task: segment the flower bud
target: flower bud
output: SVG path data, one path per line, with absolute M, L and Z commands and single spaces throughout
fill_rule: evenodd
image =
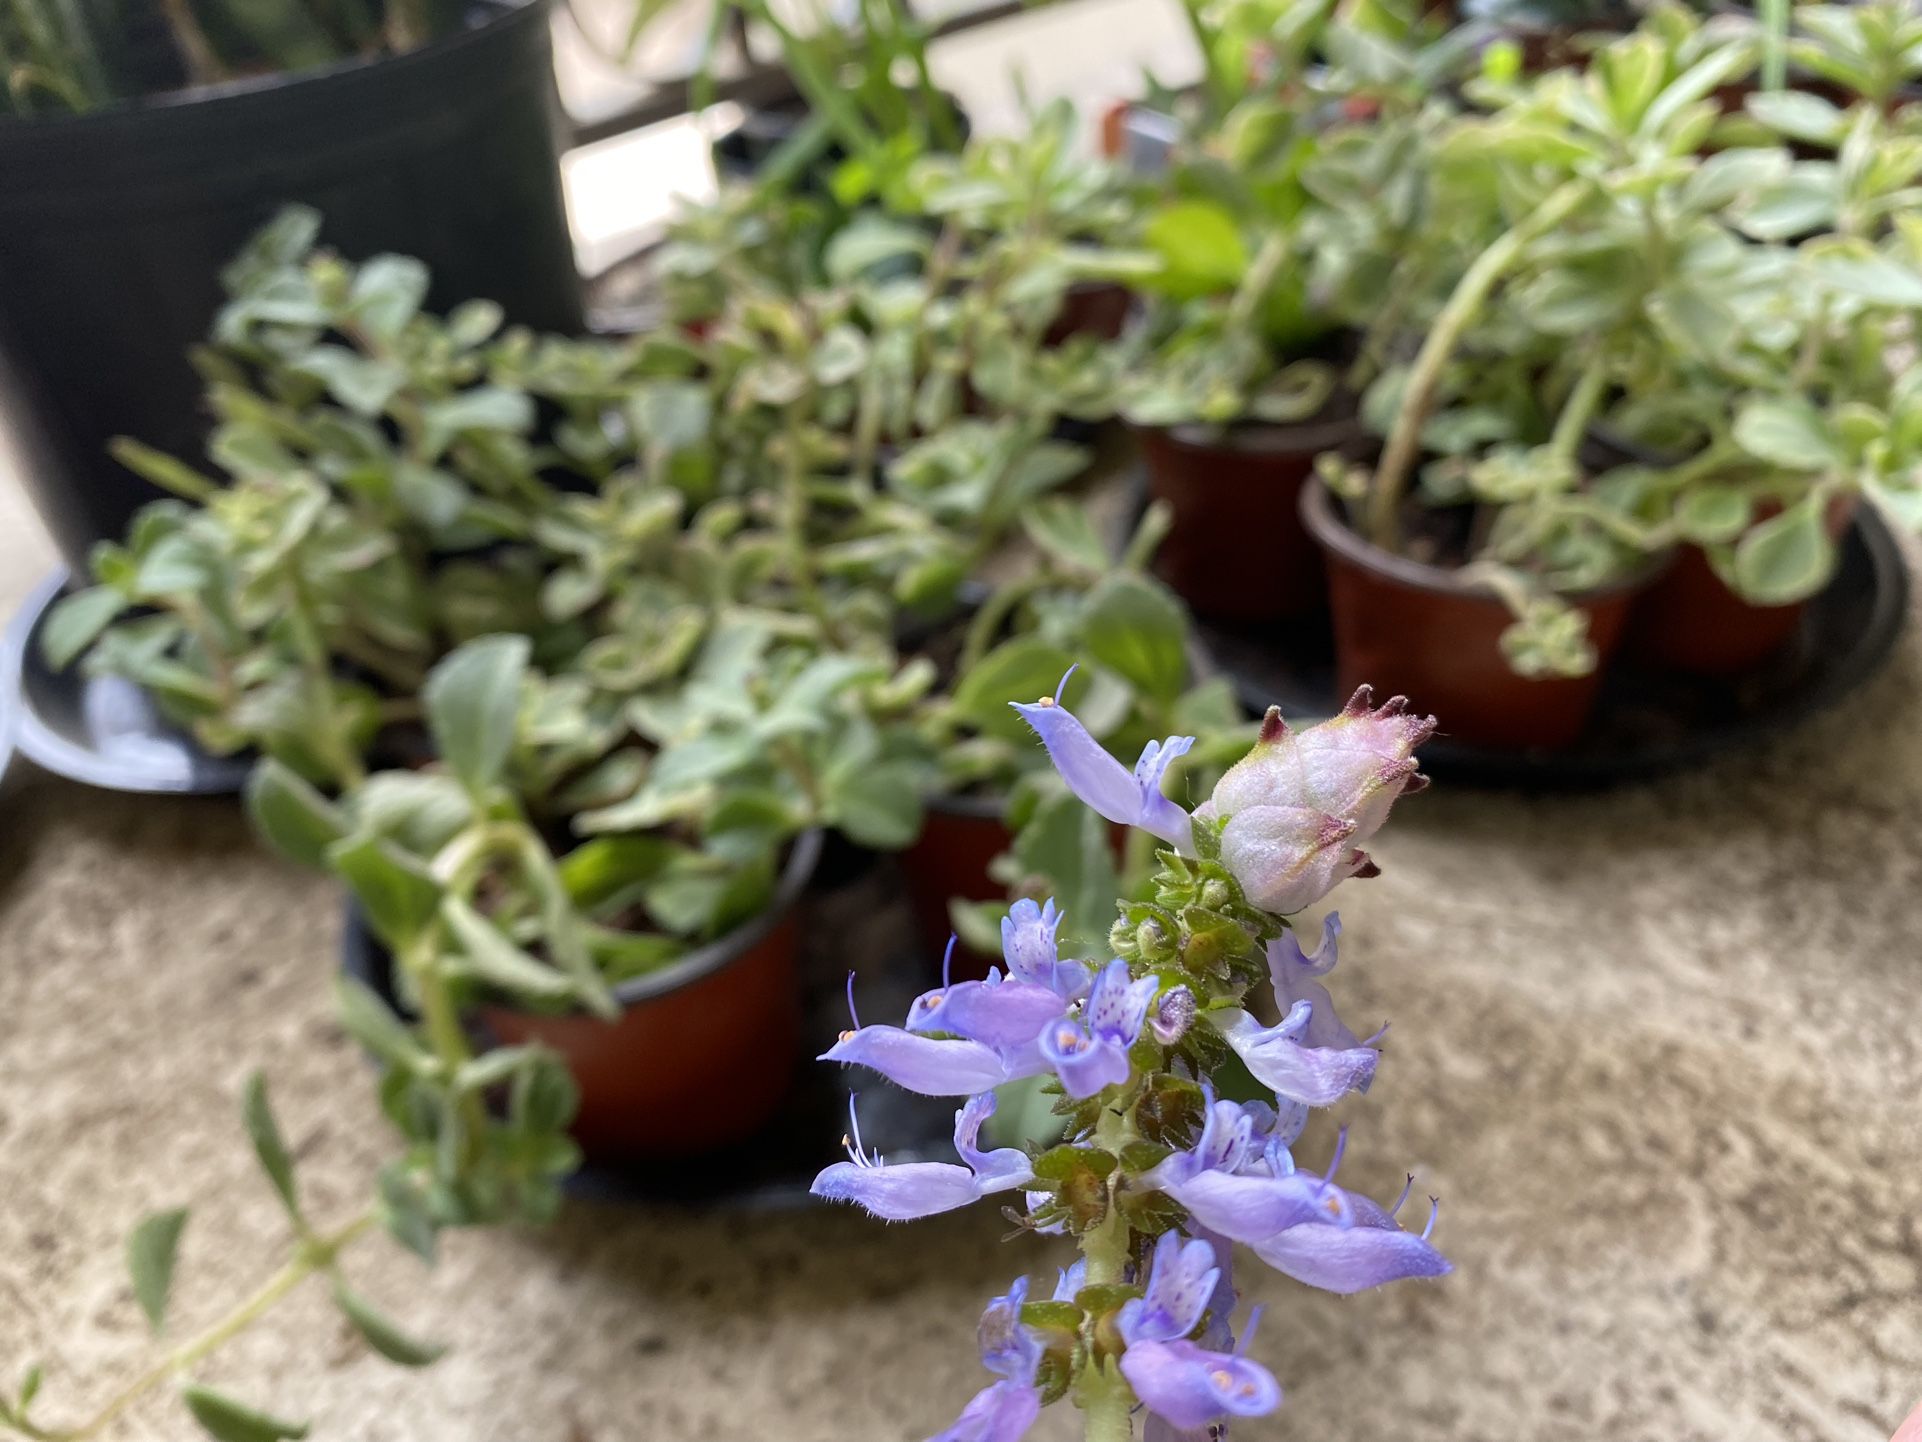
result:
M 1193 1023 L 1197 1010 L 1196 1001 L 1191 991 L 1185 985 L 1175 987 L 1160 998 L 1150 1021 L 1150 1028 L 1155 1038 L 1163 1045 L 1172 1045 L 1179 1041 Z
M 1196 818 L 1224 820 L 1220 855 L 1254 906 L 1289 915 L 1314 903 L 1346 876 L 1373 875 L 1373 864 L 1360 848 L 1381 826 L 1397 796 L 1426 786 L 1413 752 L 1435 730 L 1435 719 L 1409 715 L 1401 696 L 1373 709 L 1371 690 L 1364 685 L 1337 717 L 1299 732 L 1288 728 L 1276 707 L 1269 710 L 1255 748 L 1225 774 Z

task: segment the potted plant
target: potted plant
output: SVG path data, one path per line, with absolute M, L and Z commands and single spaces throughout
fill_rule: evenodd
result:
M 35 459 L 23 477 L 75 576 L 84 574 L 91 544 L 121 536 L 132 513 L 157 493 L 105 454 L 109 440 L 125 435 L 174 454 L 197 453 L 205 430 L 195 376 L 183 359 L 219 308 L 221 268 L 251 234 L 289 201 L 321 207 L 333 240 L 355 254 L 401 253 L 427 262 L 440 307 L 474 294 L 492 297 L 512 320 L 555 330 L 578 330 L 582 311 L 557 169 L 558 129 L 546 5 L 494 2 L 475 7 L 418 0 L 344 9 L 287 1 L 216 19 L 199 0 L 136 8 L 144 23 L 124 26 L 116 6 L 27 1 L 0 28 L 10 85 L 0 97 L 0 277 L 0 336 Z M 303 221 L 278 236 L 287 255 L 304 249 Z
M 1143 236 L 1162 263 L 1139 287 L 1150 296 L 1147 354 L 1124 382 L 1116 403 L 1140 442 L 1153 495 L 1169 504 L 1173 522 L 1156 568 L 1201 615 L 1233 622 L 1274 622 L 1317 610 L 1322 598 L 1317 553 L 1296 519 L 1296 501 L 1319 453 L 1366 454 L 1357 398 L 1382 363 L 1379 344 L 1418 293 L 1439 283 L 1454 255 L 1440 226 L 1427 225 L 1427 139 L 1451 111 L 1442 83 L 1463 66 L 1467 47 L 1458 40 L 1436 40 L 1412 10 L 1376 7 L 1390 34 L 1317 6 L 1294 6 L 1271 34 L 1277 78 L 1232 103 L 1234 71 L 1249 64 L 1250 45 L 1232 24 L 1213 28 L 1194 10 L 1210 63 L 1203 128 L 1177 153 L 1168 172 L 1167 197 L 1144 221 Z
M 1480 239 L 1481 250 L 1430 322 L 1415 360 L 1377 388 L 1388 434 L 1378 467 L 1336 479 L 1349 509 L 1316 492 L 1305 511 L 1330 554 L 1339 669 L 1351 678 L 1366 667 L 1431 705 L 1453 704 L 1451 727 L 1461 739 L 1505 747 L 1565 747 L 1581 734 L 1637 587 L 1648 583 L 1671 537 L 1661 485 L 1645 466 L 1594 464 L 1584 439 L 1605 408 L 1639 385 L 1659 394 L 1666 375 L 1765 363 L 1790 341 L 1779 317 L 1788 256 L 1733 230 L 1728 206 L 1788 165 L 1779 152 L 1699 153 L 1717 115 L 1716 88 L 1754 64 L 1746 43 L 1696 48 L 1692 26 L 1670 23 L 1602 47 L 1586 72 L 1560 71 L 1497 94 L 1498 110 L 1457 124 L 1437 149 L 1450 198 L 1443 224 Z

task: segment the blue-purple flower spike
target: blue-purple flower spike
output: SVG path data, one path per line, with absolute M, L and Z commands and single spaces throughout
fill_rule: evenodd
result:
M 1192 747 L 1195 737 L 1177 736 L 1146 744 L 1132 773 L 1105 750 L 1061 701 L 1072 669 L 1064 675 L 1055 695 L 1032 703 L 1010 703 L 1036 733 L 1069 789 L 1100 816 L 1114 823 L 1140 828 L 1169 843 L 1184 855 L 1193 855 L 1192 820 L 1187 811 L 1161 794 L 1161 781 L 1168 766 Z
M 1160 793 L 1167 766 L 1191 746 L 1185 736 L 1148 744 L 1130 773 L 1061 704 L 1069 677 L 1054 697 L 1018 706 L 1071 790 L 1107 821 L 1138 826 L 1165 840 L 1152 878 L 1131 878 L 1103 963 L 1061 957 L 1056 904 L 1018 900 L 1002 920 L 1002 970 L 917 997 L 903 1026 L 853 1026 L 825 1057 L 866 1066 L 913 1091 L 969 1098 L 956 1114 L 954 1161 L 889 1164 L 867 1151 L 851 1115 L 846 1159 L 822 1171 L 814 1191 L 893 1221 L 927 1215 L 1006 1192 L 1005 1214 L 1029 1231 L 1075 1238 L 1082 1255 L 1061 1273 L 1050 1302 L 1029 1304 L 1025 1279 L 987 1308 L 978 1331 L 982 1362 L 995 1377 L 932 1442 L 1022 1442 L 1046 1400 L 1072 1398 L 1090 1442 L 1219 1442 L 1234 1419 L 1270 1414 L 1283 1402 L 1276 1376 L 1248 1353 L 1260 1311 L 1239 1319 L 1233 1255 L 1238 1245 L 1297 1281 L 1341 1294 L 1451 1270 L 1433 1241 L 1437 1202 L 1419 1234 L 1395 1220 L 1414 1183 L 1389 1207 L 1336 1183 L 1349 1135 L 1340 1130 L 1325 1172 L 1306 1171 L 1293 1153 L 1313 1110 L 1370 1087 L 1380 1066 L 1379 1033 L 1359 1038 L 1341 1019 L 1328 986 L 1343 928 L 1331 911 L 1310 951 L 1300 913 L 1342 879 L 1374 871 L 1360 844 L 1384 823 L 1394 801 L 1423 785 L 1412 752 L 1434 727 L 1396 701 L 1374 709 L 1365 690 L 1333 721 L 1295 732 L 1272 710 L 1254 747 L 1191 815 Z M 994 1087 L 1026 1078 L 1041 1084 L 1019 1094 L 1024 1117 L 1049 1101 L 1066 1137 L 984 1151 L 979 1133 L 995 1106 Z M 1216 1091 L 1230 1050 L 1265 1091 L 1253 1100 L 1222 1100 Z M 1280 1023 L 1264 1026 L 1255 993 L 1265 969 Z

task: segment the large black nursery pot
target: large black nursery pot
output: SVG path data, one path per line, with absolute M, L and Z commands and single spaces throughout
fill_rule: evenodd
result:
M 557 165 L 561 131 L 546 0 L 475 5 L 468 28 L 404 55 L 151 98 L 77 116 L 0 120 L 0 350 L 14 382 L 0 404 L 30 450 L 26 481 L 71 570 L 84 577 L 91 544 L 121 535 L 132 512 L 159 493 L 107 456 L 106 443 L 123 434 L 187 457 L 198 456 L 209 423 L 186 351 L 203 340 L 223 297 L 218 274 L 253 232 L 291 201 L 320 210 L 325 242 L 352 258 L 387 252 L 420 257 L 434 276 L 428 304 L 441 309 L 477 296 L 500 302 L 510 320 L 552 332 L 582 329 L 581 298 Z

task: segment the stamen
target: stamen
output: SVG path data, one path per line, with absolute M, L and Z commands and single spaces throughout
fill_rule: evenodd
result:
M 1390 1024 L 1386 1023 L 1370 1036 L 1360 1042 L 1361 1047 L 1375 1046 L 1389 1029 Z
M 855 1006 L 854 993 L 856 974 L 855 970 L 849 970 L 847 978 L 847 999 L 849 1012 L 854 1028 L 858 1030 L 861 1026 Z M 842 1040 L 846 1039 L 849 1033 L 842 1033 Z
M 1411 1193 L 1415 1174 L 1407 1174 L 1404 1188 L 1394 1204 L 1388 1210 L 1388 1214 L 1392 1217 L 1396 1215 Z
M 1348 1129 L 1345 1125 L 1339 1129 L 1337 1142 L 1330 1165 L 1324 1176 L 1323 1181 L 1331 1182 L 1339 1167 L 1344 1155 Z
M 866 1156 L 858 1125 L 857 1093 L 850 1092 L 848 1099 L 848 1106 L 851 1136 L 843 1136 L 843 1144 L 855 1165 L 866 1167 L 878 1164 L 880 1158 L 870 1159 Z
M 1432 1234 L 1438 1217 L 1440 1203 L 1438 1197 L 1431 1196 L 1431 1214 L 1421 1236 L 1424 1241 L 1428 1240 Z
M 951 967 L 952 959 L 958 940 L 958 934 L 951 932 L 944 954 L 942 977 L 943 990 L 947 989 L 951 984 Z
M 1070 679 L 1078 667 L 1078 662 L 1068 668 L 1057 687 L 1053 697 L 1049 698 L 1044 698 L 1041 704 L 1045 705 L 1064 704 L 1065 690 Z
M 1234 1380 L 1231 1374 L 1225 1370 L 1217 1369 L 1210 1373 L 1210 1380 L 1217 1390 L 1226 1391 L 1230 1389 Z
M 1249 1320 L 1235 1346 L 1233 1354 L 1238 1358 L 1242 1356 L 1253 1337 L 1265 1312 L 1265 1305 L 1257 1304 L 1251 1308 Z

